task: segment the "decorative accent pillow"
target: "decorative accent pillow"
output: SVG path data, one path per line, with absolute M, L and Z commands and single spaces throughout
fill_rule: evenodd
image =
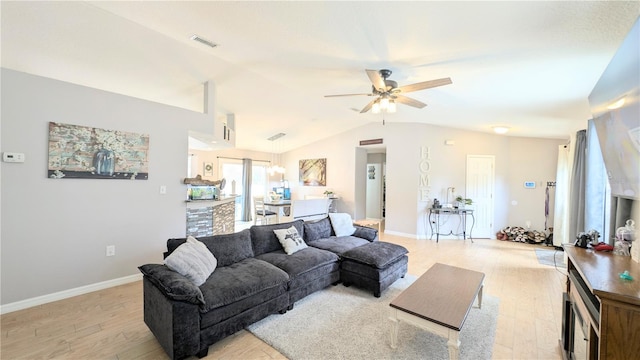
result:
M 318 221 L 304 221 L 304 228 L 303 237 L 306 242 L 312 242 L 321 239 L 325 239 L 331 237 L 332 233 L 332 228 L 330 218 L 329 220 L 328 216 Z
M 292 226 L 286 229 L 277 229 L 273 230 L 275 234 L 282 246 L 285 252 L 289 255 L 294 253 L 307 247 L 307 245 L 299 234 L 297 230 L 294 226 Z
M 336 236 L 346 236 L 353 235 L 356 230 L 357 229 L 353 226 L 353 222 L 351 216 L 347 213 L 329 213 L 329 218 L 330 218 L 333 229 Z
M 172 270 L 179 273 L 191 281 L 197 286 L 202 285 L 215 269 L 217 265 L 217 261 L 206 245 L 189 235 L 187 241 L 174 250 L 164 261 L 165 265 Z

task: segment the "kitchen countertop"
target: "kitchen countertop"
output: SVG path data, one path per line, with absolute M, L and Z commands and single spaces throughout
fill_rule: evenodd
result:
M 185 200 L 186 203 L 214 203 L 219 204 L 228 202 L 236 199 L 240 195 L 231 195 L 227 196 L 224 196 L 216 200 L 210 199 L 203 199 Z

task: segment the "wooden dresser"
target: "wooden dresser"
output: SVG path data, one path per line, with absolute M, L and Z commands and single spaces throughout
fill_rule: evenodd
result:
M 621 256 L 606 252 L 598 252 L 565 244 L 564 249 L 568 257 L 567 293 L 570 300 L 569 306 L 573 311 L 568 311 L 574 318 L 567 316 L 564 322 L 574 324 L 575 312 L 581 317 L 584 331 L 584 339 L 580 338 L 583 333 L 575 337 L 576 349 L 574 356 L 580 358 L 607 360 L 621 360 L 640 359 L 640 265 L 629 257 Z M 627 270 L 632 277 L 632 281 L 620 279 L 619 274 Z M 565 345 L 566 357 L 574 350 Z M 563 342 L 565 337 L 563 328 Z

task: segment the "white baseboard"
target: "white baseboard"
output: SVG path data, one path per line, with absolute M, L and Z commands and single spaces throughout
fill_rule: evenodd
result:
M 137 281 L 142 280 L 142 274 L 135 274 L 128 276 L 119 278 L 97 283 L 45 295 L 19 301 L 0 306 L 0 314 L 8 313 L 60 300 L 104 289 Z
M 385 230 L 384 233 L 386 234 L 398 236 L 405 237 L 418 240 L 436 240 L 436 235 L 432 236 L 423 234 L 413 234 L 405 233 L 394 231 Z M 442 235 L 438 238 L 442 239 L 463 240 L 462 236 L 454 235 Z M 471 239 L 468 236 L 467 239 Z
M 385 234 L 386 234 L 404 237 L 415 239 L 419 239 L 419 237 L 415 234 L 404 233 L 400 232 L 387 230 L 385 228 L 384 233 Z

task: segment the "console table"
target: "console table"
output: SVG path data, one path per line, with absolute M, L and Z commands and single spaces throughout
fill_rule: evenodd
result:
M 564 359 L 617 360 L 640 359 L 640 265 L 628 256 L 615 255 L 608 252 L 598 252 L 565 244 L 563 247 L 568 258 L 567 268 L 568 272 L 564 309 L 563 330 L 560 336 Z M 621 279 L 618 275 L 626 270 L 634 277 L 632 281 Z
M 440 234 L 444 236 L 451 235 L 462 236 L 466 241 L 466 232 L 467 216 L 470 216 L 472 220 L 471 228 L 469 230 L 469 238 L 473 243 L 472 234 L 472 230 L 475 223 L 475 220 L 472 209 L 450 208 L 429 208 L 429 215 L 428 219 L 431 230 L 431 235 L 430 239 L 432 239 L 434 234 L 438 243 Z M 440 216 L 443 215 L 449 216 L 452 215 L 458 215 L 460 220 L 460 224 L 462 227 L 462 233 L 453 233 L 453 229 L 448 233 L 440 233 Z M 434 223 L 435 225 L 435 233 L 434 231 Z

